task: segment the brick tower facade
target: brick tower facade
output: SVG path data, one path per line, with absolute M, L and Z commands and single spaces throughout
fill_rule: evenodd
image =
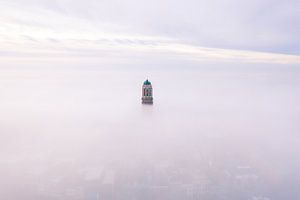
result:
M 145 80 L 147 81 L 144 81 L 142 88 L 142 103 L 145 104 L 153 104 L 153 91 L 151 83 L 149 80 Z

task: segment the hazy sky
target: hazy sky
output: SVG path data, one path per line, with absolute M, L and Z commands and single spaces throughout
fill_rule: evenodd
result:
M 99 194 L 98 189 L 107 188 L 103 177 L 115 170 L 116 176 L 112 199 L 154 199 L 150 191 L 160 191 L 164 199 L 182 198 L 177 192 L 190 190 L 190 184 L 194 184 L 195 188 L 205 188 L 208 184 L 207 197 L 215 192 L 215 199 L 262 199 L 267 200 L 300 199 L 300 175 L 299 133 L 300 127 L 300 0 L 100 0 L 0 0 L 0 196 L 0 200 L 65 199 L 86 199 Z M 141 106 L 141 85 L 147 77 L 152 82 L 154 91 L 154 106 Z M 172 181 L 165 186 L 176 189 L 164 190 L 165 182 L 155 181 L 156 177 Z M 178 183 L 182 184 L 181 189 L 177 190 Z M 133 193 L 132 198 L 125 196 Z
M 70 58 L 90 59 L 101 56 L 106 59 L 118 61 L 121 57 L 129 58 L 133 56 L 142 55 L 141 57 L 162 55 L 172 57 L 180 56 L 185 59 L 200 61 L 207 60 L 235 61 L 250 62 L 300 64 L 300 4 L 298 0 L 279 1 L 275 0 L 249 0 L 245 1 L 231 0 L 187 0 L 183 1 L 177 0 L 153 0 L 149 1 L 131 0 L 91 0 L 87 1 L 79 0 L 0 0 L 0 54 L 2 62 L 25 58 L 44 59 L 51 57 L 63 59 Z

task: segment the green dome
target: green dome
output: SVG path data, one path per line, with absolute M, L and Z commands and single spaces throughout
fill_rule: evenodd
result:
M 144 81 L 144 85 L 151 85 L 151 82 L 147 79 L 148 80 Z

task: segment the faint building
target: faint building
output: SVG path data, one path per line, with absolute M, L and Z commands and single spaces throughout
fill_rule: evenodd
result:
M 153 104 L 153 91 L 151 83 L 147 78 L 146 82 L 145 80 L 142 87 L 142 103 L 145 104 Z

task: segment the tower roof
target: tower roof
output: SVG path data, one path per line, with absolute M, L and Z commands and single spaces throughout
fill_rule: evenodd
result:
M 151 83 L 147 78 L 146 82 L 145 80 L 143 84 L 146 85 L 151 85 Z

